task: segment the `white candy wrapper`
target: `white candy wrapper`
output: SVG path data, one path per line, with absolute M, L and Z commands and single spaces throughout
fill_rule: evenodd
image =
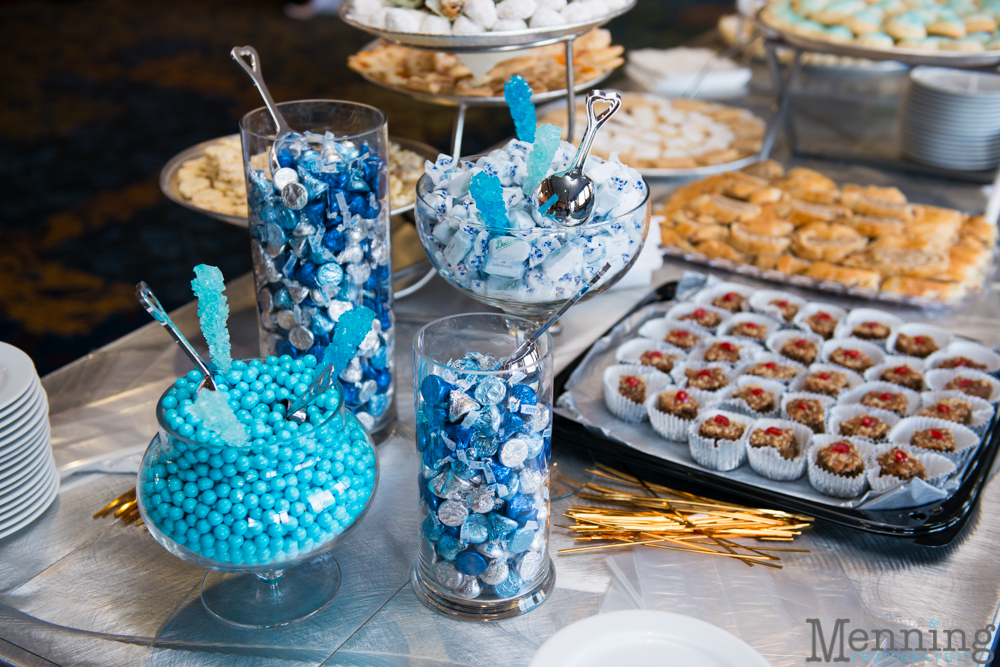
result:
M 741 365 L 752 359 L 764 349 L 759 344 L 740 337 L 730 336 L 718 336 L 703 339 L 687 358 L 688 361 L 696 363 L 723 363 L 733 367 Z M 736 362 L 720 361 L 706 362 L 705 357 L 706 352 L 716 343 L 729 343 L 738 349 L 739 358 Z
M 839 437 L 853 437 L 863 441 L 876 443 L 886 441 L 888 436 L 888 430 L 885 437 L 878 439 L 873 439 L 862 436 L 845 436 L 841 434 L 840 427 L 841 422 L 848 421 L 860 415 L 865 414 L 881 420 L 890 430 L 903 418 L 893 412 L 856 404 L 837 405 L 831 409 L 827 421 L 827 433 Z
M 884 493 L 901 484 L 908 482 L 891 475 L 882 475 L 881 466 L 876 458 L 883 453 L 897 447 L 922 463 L 925 468 L 925 477 L 923 481 L 933 486 L 940 488 L 948 478 L 956 470 L 956 466 L 948 459 L 938 454 L 922 451 L 918 452 L 907 446 L 889 443 L 876 447 L 866 464 L 868 469 L 868 481 L 873 492 L 879 494 Z
M 1000 355 L 986 347 L 972 342 L 957 340 L 951 343 L 944 349 L 934 353 L 926 358 L 926 369 L 938 368 L 943 361 L 956 357 L 964 357 L 973 361 L 988 366 L 985 372 L 994 373 L 1000 370 Z
M 675 330 L 685 331 L 691 339 L 692 343 L 690 347 L 676 346 L 691 352 L 703 340 L 714 335 L 710 331 L 692 323 L 682 322 L 662 318 L 647 321 L 638 329 L 639 336 L 648 339 L 663 342 L 668 332 Z
M 876 322 L 887 325 L 891 329 L 902 326 L 905 322 L 896 316 L 880 310 L 868 308 L 858 308 L 850 311 L 839 323 L 834 333 L 834 338 L 848 338 L 855 337 L 854 329 L 856 325 L 868 322 Z M 889 335 L 884 339 L 864 339 L 884 349 L 888 337 L 892 335 L 891 330 Z
M 831 435 L 817 435 L 812 438 L 806 455 L 808 478 L 813 488 L 825 495 L 840 498 L 852 498 L 862 495 L 868 486 L 867 468 L 869 460 L 875 448 L 868 441 L 859 438 Z M 819 450 L 825 446 L 841 441 L 848 441 L 855 447 L 865 463 L 865 470 L 852 478 L 834 474 L 816 465 Z
M 699 309 L 718 314 L 720 318 L 720 324 L 714 327 L 703 327 L 714 333 L 724 322 L 732 317 L 732 313 L 726 310 L 709 305 L 690 302 L 683 302 L 675 305 L 668 310 L 666 314 L 666 319 L 681 322 L 689 322 L 693 324 L 698 324 L 693 320 L 685 320 L 680 318 L 690 315 Z
M 779 306 L 771 305 L 771 301 L 786 301 L 790 304 L 797 306 L 800 311 L 807 303 L 805 299 L 787 292 L 776 290 L 760 290 L 754 292 L 750 299 L 750 308 L 754 312 L 766 315 L 781 323 L 783 327 L 793 327 L 794 317 L 790 320 L 786 320 Z
M 732 470 L 742 465 L 746 457 L 746 443 L 753 420 L 745 416 L 712 408 L 704 411 L 697 418 L 688 428 L 688 440 L 690 452 L 694 460 L 701 465 L 710 469 L 724 471 Z M 745 427 L 742 437 L 737 440 L 718 440 L 702 437 L 699 433 L 700 425 L 709 419 L 713 419 L 717 415 L 721 415 L 732 421 L 742 423 Z
M 788 392 L 783 395 L 781 402 L 780 414 L 781 418 L 798 423 L 802 423 L 794 419 L 790 416 L 787 409 L 788 405 L 796 401 L 804 399 L 810 399 L 819 401 L 823 409 L 824 418 L 823 422 L 820 426 L 822 434 L 826 429 L 826 423 L 830 413 L 836 403 L 836 399 L 829 396 L 807 392 Z
M 838 397 L 842 396 L 853 388 L 865 383 L 861 375 L 837 365 L 821 363 L 814 363 L 807 368 L 805 373 L 789 386 L 792 391 L 807 391 L 805 388 L 805 383 L 808 377 L 813 374 L 825 372 L 830 373 L 837 372 L 845 374 L 847 382 L 847 387 L 841 391 Z
M 814 333 L 802 331 L 797 329 L 785 330 L 776 332 L 769 336 L 766 342 L 767 349 L 783 358 L 792 360 L 800 364 L 804 363 L 785 356 L 782 352 L 783 347 L 790 341 L 794 343 L 800 340 L 804 340 L 815 346 L 815 355 L 813 362 L 819 361 L 819 350 L 825 341 L 822 337 Z
M 684 420 L 674 415 L 660 411 L 657 406 L 659 395 L 667 391 L 680 389 L 676 387 L 665 387 L 659 392 L 649 397 L 646 402 L 645 407 L 649 419 L 654 430 L 665 439 L 680 442 L 686 442 L 688 437 L 688 430 L 693 420 Z M 718 399 L 714 394 L 694 389 L 684 389 L 699 406 L 699 413 L 707 409 L 711 409 L 717 405 Z
M 855 338 L 845 338 L 843 339 L 833 339 L 824 342 L 819 351 L 819 359 L 821 363 L 826 363 L 833 364 L 844 367 L 831 359 L 831 355 L 838 350 L 841 349 L 849 351 L 853 350 L 864 354 L 871 360 L 873 367 L 883 363 L 886 355 L 884 350 L 875 344 Z
M 906 352 L 896 349 L 896 341 L 900 333 L 911 337 L 918 336 L 928 336 L 933 339 L 939 350 L 944 349 L 953 341 L 953 333 L 939 327 L 923 323 L 907 323 L 895 328 L 886 343 L 886 350 L 891 354 L 896 354 L 905 355 Z
M 650 351 L 658 351 L 664 354 L 676 357 L 674 364 L 681 363 L 688 358 L 688 352 L 664 342 L 643 338 L 636 338 L 619 346 L 616 351 L 616 360 L 620 363 L 642 365 L 640 360 L 643 353 Z
M 869 382 L 882 381 L 888 381 L 882 379 L 882 374 L 886 371 L 905 366 L 909 367 L 913 371 L 922 375 L 924 370 L 924 360 L 915 357 L 892 355 L 884 358 L 883 362 L 865 371 L 864 376 L 865 380 Z M 921 392 L 925 388 L 923 378 L 921 377 Z
M 716 363 L 694 362 L 686 361 L 680 364 L 676 365 L 671 373 L 671 377 L 676 385 L 687 388 L 688 384 L 688 379 L 686 371 L 690 368 L 700 371 L 706 369 L 717 368 L 721 369 L 726 380 L 726 386 L 731 385 L 737 376 L 736 370 L 726 364 Z M 717 391 L 720 391 L 726 387 L 724 387 Z
M 619 380 L 621 376 L 628 375 L 643 376 L 646 380 L 646 396 L 654 395 L 670 384 L 670 377 L 648 366 L 625 364 L 606 367 L 603 377 L 606 404 L 610 412 L 620 419 L 634 423 L 642 422 L 646 417 L 646 411 L 643 403 L 636 403 L 623 396 L 619 391 Z
M 921 393 L 921 411 L 935 405 L 941 398 L 956 398 L 964 401 L 969 404 L 972 409 L 972 418 L 970 423 L 965 425 L 972 429 L 980 437 L 985 434 L 994 415 L 994 406 L 987 401 L 973 396 L 968 395 L 956 390 L 947 391 L 930 391 Z
M 989 383 L 993 389 L 987 401 L 995 405 L 1000 399 L 1000 381 L 988 374 L 973 370 L 962 368 L 960 369 L 931 369 L 925 375 L 925 383 L 930 391 L 947 391 L 946 387 L 953 380 L 959 377 L 969 380 L 983 380 Z M 959 388 L 954 390 L 965 392 Z
M 839 324 L 847 315 L 847 311 L 840 307 L 829 304 L 817 302 L 807 302 L 799 311 L 793 320 L 793 325 L 797 328 L 809 333 L 815 333 L 806 320 L 819 313 L 825 313 Z M 836 327 L 831 335 L 831 339 L 836 332 Z
M 795 369 L 796 375 L 790 379 L 782 380 L 762 376 L 752 375 L 752 377 L 761 377 L 765 379 L 771 379 L 786 385 L 790 385 L 801 378 L 806 372 L 806 367 L 801 364 L 790 360 L 780 355 L 769 352 L 761 352 L 751 360 L 738 366 L 735 370 L 737 375 L 747 374 L 752 367 L 759 363 L 764 364 L 773 363 L 779 366 L 790 366 Z
M 853 388 L 849 391 L 842 393 L 838 399 L 838 405 L 860 404 L 861 399 L 869 392 L 874 391 L 889 393 L 902 393 L 907 399 L 906 412 L 899 416 L 912 416 L 918 412 L 920 404 L 919 393 L 888 382 L 877 381 L 875 382 L 866 382 Z
M 740 310 L 741 312 L 749 309 L 749 300 L 752 296 L 755 290 L 749 286 L 731 282 L 722 282 L 697 292 L 692 301 L 692 302 L 700 305 L 713 305 L 712 303 L 716 298 L 731 292 L 735 292 L 743 297 L 744 301 Z
M 919 416 L 904 419 L 894 426 L 887 437 L 890 443 L 900 445 L 907 445 L 918 453 L 926 452 L 938 454 L 950 460 L 958 468 L 970 458 L 978 448 L 982 438 L 969 428 L 955 423 L 940 419 Z M 927 429 L 950 430 L 954 439 L 956 448 L 954 452 L 936 451 L 918 447 L 910 442 L 914 433 Z
M 751 426 L 751 434 L 755 431 L 773 427 L 783 429 L 791 429 L 795 438 L 798 449 L 797 456 L 791 460 L 783 458 L 776 448 L 768 446 L 762 447 L 755 447 L 750 444 L 750 437 L 747 438 L 747 455 L 751 468 L 760 475 L 775 481 L 789 481 L 797 479 L 805 473 L 807 448 L 813 433 L 809 428 L 795 421 L 779 419 L 759 419 Z
M 718 408 L 744 414 L 754 419 L 775 418 L 780 414 L 780 407 L 782 399 L 787 387 L 779 382 L 754 376 L 740 376 L 735 378 L 735 382 L 717 392 L 718 396 Z M 767 412 L 758 412 L 754 410 L 742 399 L 735 396 L 738 391 L 748 385 L 757 386 L 774 394 L 774 409 Z
M 777 331 L 781 328 L 781 324 L 776 320 L 767 316 L 755 313 L 742 313 L 733 316 L 719 327 L 719 331 L 720 335 L 731 336 L 736 336 L 749 340 L 758 344 L 764 344 L 768 336 Z M 740 323 L 751 323 L 756 326 L 761 333 L 761 337 L 757 338 L 749 336 L 742 336 L 732 333 L 733 329 Z

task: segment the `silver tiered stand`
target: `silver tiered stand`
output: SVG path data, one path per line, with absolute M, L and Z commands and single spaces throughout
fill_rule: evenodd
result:
M 362 24 L 347 17 L 352 3 L 348 0 L 340 4 L 338 11 L 340 18 L 346 23 L 390 43 L 413 48 L 454 53 L 481 53 L 520 50 L 563 42 L 565 46 L 566 74 L 566 91 L 554 91 L 533 95 L 533 101 L 544 102 L 565 96 L 569 109 L 575 109 L 575 95 L 596 85 L 609 76 L 610 72 L 596 79 L 578 84 L 574 81 L 575 77 L 573 48 L 576 38 L 631 10 L 638 0 L 633 0 L 617 11 L 589 21 L 555 27 L 493 33 L 489 32 L 473 35 L 438 35 L 389 31 Z M 372 83 L 410 96 L 415 99 L 439 105 L 458 107 L 452 138 L 451 155 L 460 158 L 467 108 L 477 106 L 493 106 L 505 104 L 503 97 L 472 97 L 434 94 L 388 85 L 371 77 L 365 76 Z M 574 137 L 575 122 L 574 113 L 568 113 L 568 137 Z

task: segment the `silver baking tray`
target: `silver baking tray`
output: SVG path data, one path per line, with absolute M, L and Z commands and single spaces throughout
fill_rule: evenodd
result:
M 474 52 L 512 50 L 532 46 L 540 46 L 557 42 L 572 36 L 588 32 L 631 10 L 638 0 L 632 0 L 622 9 L 601 17 L 583 22 L 554 27 L 492 33 L 488 32 L 474 35 L 463 35 L 459 36 L 391 31 L 372 27 L 348 18 L 348 13 L 352 4 L 351 0 L 346 0 L 338 7 L 338 14 L 345 23 L 395 44 L 417 48 L 453 52 Z
M 366 80 L 382 88 L 403 94 L 417 100 L 443 106 L 452 106 L 456 107 L 463 104 L 467 106 L 507 106 L 504 96 L 494 97 L 464 96 L 432 93 L 389 84 L 362 72 L 357 72 Z M 574 87 L 574 92 L 581 93 L 597 86 L 611 76 L 616 70 L 612 69 L 591 80 L 581 83 L 577 83 Z M 567 91 L 564 89 L 532 94 L 531 98 L 533 102 L 547 102 L 566 97 Z M 366 45 L 363 50 L 371 50 L 378 46 L 379 40 L 375 40 Z
M 879 61 L 890 60 L 915 66 L 919 65 L 938 66 L 957 68 L 974 68 L 1000 65 L 1000 50 L 996 50 L 973 53 L 953 51 L 931 51 L 918 49 L 894 47 L 889 49 L 880 49 L 849 43 L 840 43 L 806 37 L 799 34 L 770 25 L 763 18 L 763 8 L 756 14 L 756 20 L 768 36 L 777 36 L 790 45 L 808 51 L 833 54 Z
M 224 214 L 197 206 L 180 194 L 177 183 L 177 174 L 183 164 L 190 160 L 202 157 L 208 147 L 216 144 L 223 140 L 240 136 L 235 134 L 205 141 L 185 149 L 170 159 L 161 170 L 159 181 L 160 189 L 166 197 L 175 203 L 189 209 L 235 226 L 248 227 L 247 217 Z M 389 136 L 390 140 L 432 162 L 436 160 L 440 151 L 424 143 L 408 139 Z M 405 206 L 391 210 L 391 216 L 413 210 L 414 202 Z

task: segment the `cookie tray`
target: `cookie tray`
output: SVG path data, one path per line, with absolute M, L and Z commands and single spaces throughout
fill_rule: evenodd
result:
M 689 491 L 753 506 L 768 506 L 787 511 L 804 514 L 870 533 L 911 540 L 923 546 L 943 546 L 955 539 L 970 518 L 993 465 L 1000 442 L 1000 429 L 995 415 L 976 453 L 946 485 L 950 495 L 944 499 L 900 509 L 863 509 L 861 500 L 844 501 L 819 495 L 804 478 L 791 482 L 773 482 L 757 476 L 745 465 L 735 471 L 719 472 L 706 469 L 691 460 L 684 444 L 663 441 L 648 424 L 632 425 L 619 422 L 585 394 L 586 384 L 612 360 L 617 344 L 632 338 L 642 322 L 662 314 L 673 301 L 678 284 L 672 281 L 649 295 L 555 377 L 554 437 L 558 446 L 586 448 L 598 459 L 612 466 Z

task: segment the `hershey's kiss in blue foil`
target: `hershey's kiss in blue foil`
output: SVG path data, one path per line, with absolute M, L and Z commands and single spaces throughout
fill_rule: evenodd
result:
M 505 397 L 507 388 L 504 382 L 498 378 L 494 377 L 486 377 L 481 380 L 475 391 L 474 396 L 479 403 L 486 406 L 497 406 Z

